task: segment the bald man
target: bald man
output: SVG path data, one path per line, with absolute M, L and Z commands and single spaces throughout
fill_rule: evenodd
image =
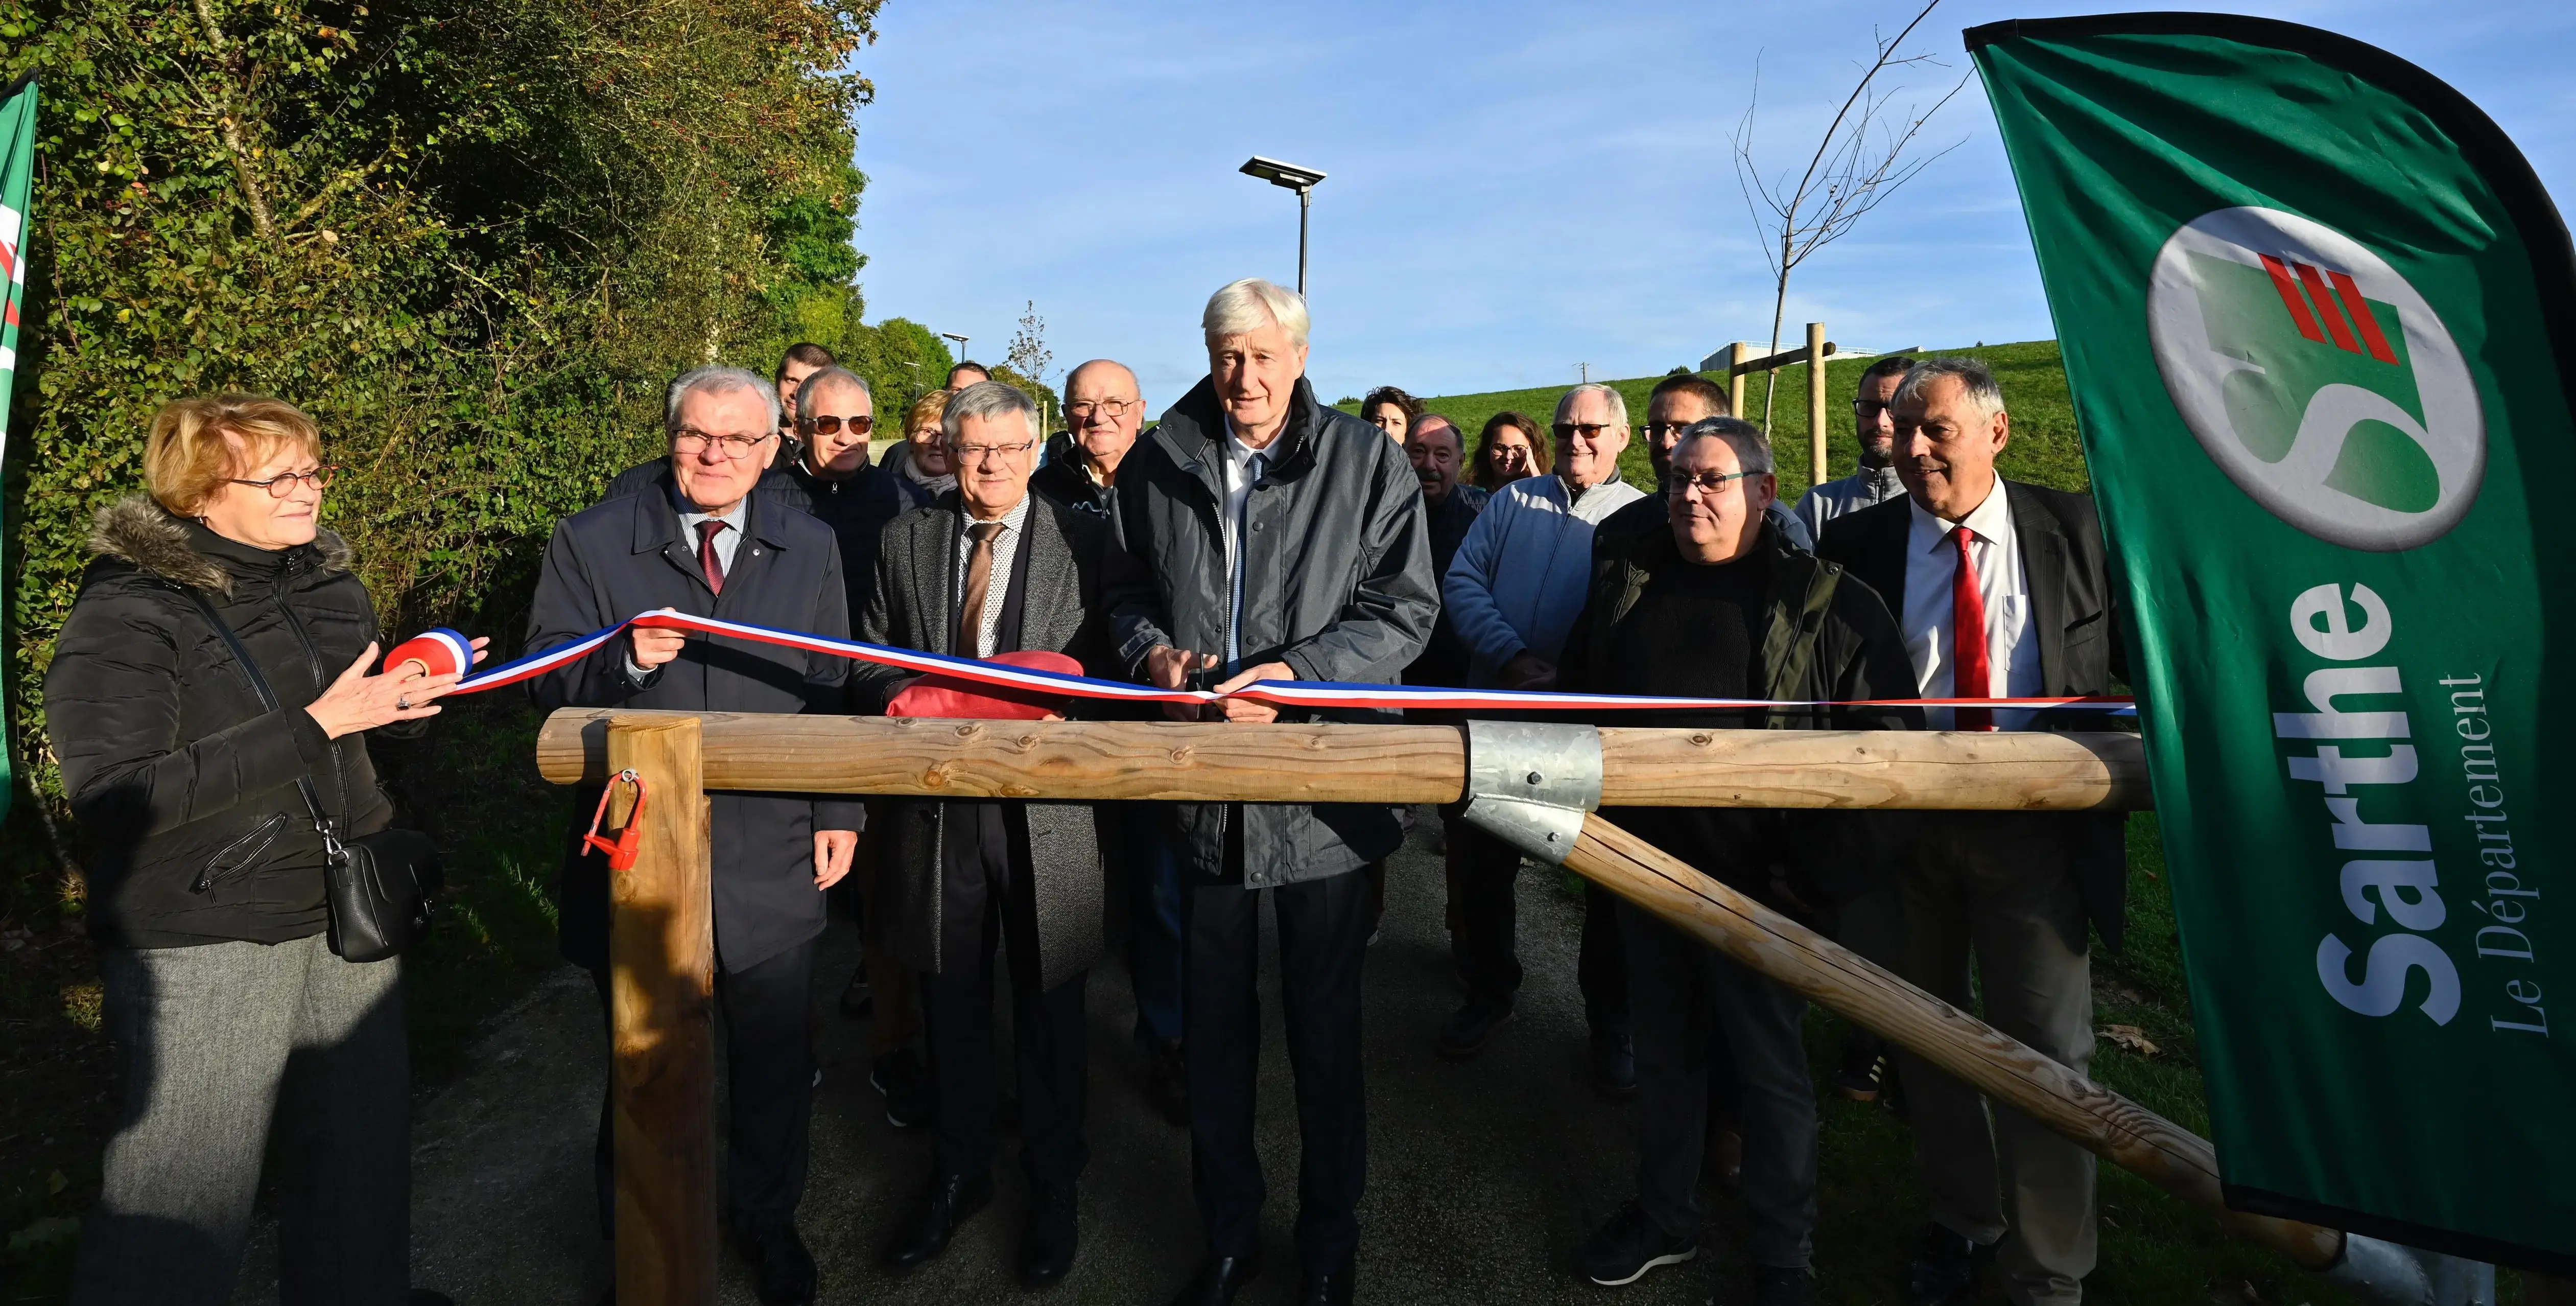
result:
M 1139 435 L 1145 418 L 1139 383 L 1131 369 L 1113 360 L 1095 359 L 1077 366 L 1067 377 L 1064 410 L 1068 431 L 1050 450 L 1049 460 L 1031 480 L 1031 488 L 1064 506 L 1106 514 L 1118 468 Z

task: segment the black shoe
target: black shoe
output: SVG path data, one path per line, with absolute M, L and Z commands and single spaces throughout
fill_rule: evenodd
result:
M 1632 1037 L 1626 1029 L 1593 1033 L 1590 1044 L 1591 1073 L 1594 1085 L 1599 1092 L 1614 1099 L 1624 1100 L 1633 1096 L 1636 1088 L 1635 1058 Z
M 1756 1268 L 1754 1306 L 1812 1306 L 1812 1272 L 1805 1268 L 1766 1267 Z
M 1149 1042 L 1149 1096 L 1167 1120 L 1173 1125 L 1186 1128 L 1190 1122 L 1187 1068 L 1183 1045 L 1178 1039 L 1167 1042 Z
M 741 1252 L 754 1269 L 757 1297 L 766 1306 L 810 1306 L 816 1299 L 817 1265 L 792 1223 L 783 1222 L 739 1233 L 737 1237 Z
M 1600 1286 L 1621 1286 L 1632 1283 L 1656 1267 L 1687 1262 L 1697 1257 L 1699 1249 L 1697 1237 L 1675 1238 L 1659 1230 L 1633 1200 L 1624 1204 L 1586 1243 L 1579 1253 L 1579 1268 L 1586 1278 Z
M 1078 1249 L 1077 1191 L 1072 1185 L 1034 1185 L 1018 1253 L 1018 1275 L 1023 1286 L 1034 1289 L 1044 1288 L 1062 1279 L 1072 1266 Z
M 928 1123 L 932 1110 L 932 1090 L 927 1069 L 907 1047 L 875 1057 L 869 1083 L 885 1098 L 887 1121 L 897 1129 L 913 1129 Z
M 988 1204 L 995 1190 L 989 1174 L 970 1177 L 952 1175 L 935 1177 L 903 1221 L 884 1251 L 883 1260 L 891 1270 L 908 1270 L 945 1252 L 957 1228 Z
M 1501 1025 L 1508 1021 L 1515 1011 L 1511 999 L 1471 997 L 1440 1030 L 1435 1048 L 1438 1055 L 1447 1060 L 1463 1060 L 1471 1058 L 1481 1051 Z
M 872 989 L 864 963 L 853 974 L 838 999 L 838 1008 L 843 1017 L 855 1021 L 869 1018 L 872 1013 Z
M 1171 1300 L 1170 1306 L 1229 1306 L 1238 1294 L 1258 1273 L 1259 1258 L 1257 1254 L 1235 1257 L 1210 1256 L 1204 1259 L 1187 1287 Z
M 1977 1261 L 1981 1248 L 1971 1240 L 1936 1223 L 1927 1225 L 1908 1270 L 1905 1293 L 1906 1306 L 1958 1306 L 1974 1298 L 1978 1280 Z
M 1847 1058 L 1832 1080 L 1835 1090 L 1846 1099 L 1863 1103 L 1875 1102 L 1880 1098 L 1888 1061 L 1884 1053 L 1866 1052 L 1859 1056 Z
M 1320 1274 L 1309 1272 L 1303 1277 L 1299 1298 L 1300 1306 L 1352 1306 L 1355 1275 L 1355 1260 L 1346 1260 L 1341 1266 L 1330 1272 Z

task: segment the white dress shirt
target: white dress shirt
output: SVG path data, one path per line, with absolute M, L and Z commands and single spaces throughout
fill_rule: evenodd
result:
M 1952 621 L 1958 550 L 1950 532 L 1963 525 L 1972 533 L 1969 549 L 1984 611 L 1991 697 L 2036 696 L 2042 685 L 2039 644 L 2031 614 L 2028 584 L 2005 489 L 1999 479 L 1986 499 L 1960 522 L 1944 521 L 1911 500 L 1901 630 L 1924 697 L 1955 697 Z M 1994 710 L 1993 723 L 2002 730 L 2026 729 L 2033 713 L 2023 709 Z M 1933 729 L 1954 729 L 1955 715 L 1951 708 L 1929 708 L 1926 721 Z
M 986 659 L 994 655 L 1020 537 L 1030 510 L 1031 496 L 1025 493 L 1019 502 L 1001 518 L 1002 528 L 993 538 L 991 564 L 985 602 L 981 613 L 975 649 L 957 649 L 958 655 Z M 957 539 L 951 592 L 955 602 L 963 602 L 967 571 L 973 548 L 973 535 L 966 527 L 979 521 L 966 510 Z

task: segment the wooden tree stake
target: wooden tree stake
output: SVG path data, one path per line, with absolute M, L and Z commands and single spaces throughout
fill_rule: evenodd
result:
M 1810 438 L 1810 485 L 1822 485 L 1827 477 L 1828 430 L 1827 425 L 1827 346 L 1824 323 L 1810 321 L 1807 325 L 1808 381 L 1808 399 Z
M 715 1301 L 717 1254 L 712 1008 L 714 969 L 709 845 L 699 720 L 687 715 L 619 716 L 606 725 L 606 763 L 611 774 L 631 768 L 646 785 L 645 829 L 635 867 L 611 874 L 611 1019 L 617 1299 L 626 1306 L 707 1306 Z M 608 813 L 612 827 L 622 827 L 630 801 L 621 796 Z

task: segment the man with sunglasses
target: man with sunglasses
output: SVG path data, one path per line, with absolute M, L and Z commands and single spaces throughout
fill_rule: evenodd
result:
M 1445 610 L 1468 654 L 1468 680 L 1475 687 L 1543 690 L 1556 688 L 1556 661 L 1587 593 L 1596 524 L 1646 497 L 1620 478 L 1617 462 L 1630 437 L 1625 399 L 1608 384 L 1590 383 L 1569 390 L 1558 403 L 1552 431 L 1558 451 L 1554 475 L 1526 477 L 1496 490 L 1452 558 L 1441 587 Z M 1452 1060 L 1475 1056 L 1511 1013 L 1523 972 L 1516 954 L 1515 879 L 1521 857 L 1508 845 L 1460 823 L 1452 856 L 1459 898 L 1453 949 L 1469 998 L 1438 1036 L 1437 1053 Z M 1577 972 L 1591 1028 L 1591 1067 L 1597 1089 L 1624 1098 L 1636 1085 L 1624 970 L 1610 894 L 1587 884 L 1586 917 Z
M 916 487 L 904 477 L 871 465 L 872 393 L 865 379 L 835 364 L 809 372 L 796 388 L 792 422 L 801 438 L 799 453 L 787 469 L 794 493 L 778 496 L 828 525 L 838 542 L 850 610 L 854 616 L 864 608 L 885 526 L 902 512 L 925 501 Z M 921 1126 L 931 1113 L 928 1073 L 912 1047 L 921 1026 L 910 976 L 884 940 L 877 890 L 878 840 L 864 829 L 850 884 L 843 892 L 860 894 L 867 943 L 863 962 L 843 988 L 838 1006 L 847 1018 L 871 1020 L 869 1082 L 885 1097 L 888 1122 L 901 1129 Z M 883 803 L 869 802 L 870 813 L 882 811 Z
M 558 524 L 545 553 L 529 621 L 527 651 L 542 653 L 644 612 L 663 609 L 846 640 L 850 629 L 841 550 L 828 527 L 755 489 L 780 437 L 778 395 L 769 379 L 739 368 L 709 366 L 682 374 L 668 389 L 664 415 L 670 455 L 652 490 L 607 501 Z M 806 1175 L 814 1064 L 807 1014 L 817 940 L 825 925 L 824 891 L 848 873 L 863 818 L 856 798 L 718 792 L 707 797 L 717 999 L 728 1027 L 726 1062 L 730 1112 L 726 1204 L 737 1243 L 754 1270 L 760 1300 L 773 1306 L 814 1301 L 817 1268 L 793 1223 Z M 635 627 L 584 657 L 528 682 L 536 706 L 781 714 L 845 712 L 851 662 L 838 656 L 746 640 Z M 559 920 L 565 957 L 590 970 L 607 1001 L 609 885 L 604 859 L 580 854 L 578 842 L 567 849 Z M 614 1232 L 609 1112 L 604 1108 L 595 1162 L 604 1232 Z
M 1822 706 L 1913 695 L 1913 669 L 1897 624 L 1875 593 L 1834 566 L 1787 544 L 1765 511 L 1777 495 L 1770 449 L 1756 427 L 1723 417 L 1689 426 L 1673 448 L 1662 531 L 1599 542 L 1584 609 L 1565 642 L 1559 679 L 1567 690 L 1624 695 L 1786 700 L 1815 706 L 1773 710 L 1623 712 L 1619 724 L 1678 728 L 1919 729 L 1918 709 Z M 1712 1036 L 1721 1030 L 1741 1092 L 1743 1245 L 1754 1264 L 1756 1306 L 1803 1306 L 1811 1299 L 1809 1261 L 1817 1210 L 1817 1111 L 1801 1038 L 1806 1001 L 1780 984 L 1724 957 L 1647 911 L 1619 906 L 1635 1012 L 1638 1161 L 1636 1194 L 1585 1244 L 1577 1264 L 1591 1282 L 1615 1287 L 1696 1256 L 1707 1211 L 1699 1197 Z M 1770 900 L 1773 867 L 1832 846 L 1817 829 L 1870 813 L 1799 814 L 1719 808 L 1633 808 L 1603 814 L 1713 879 Z

